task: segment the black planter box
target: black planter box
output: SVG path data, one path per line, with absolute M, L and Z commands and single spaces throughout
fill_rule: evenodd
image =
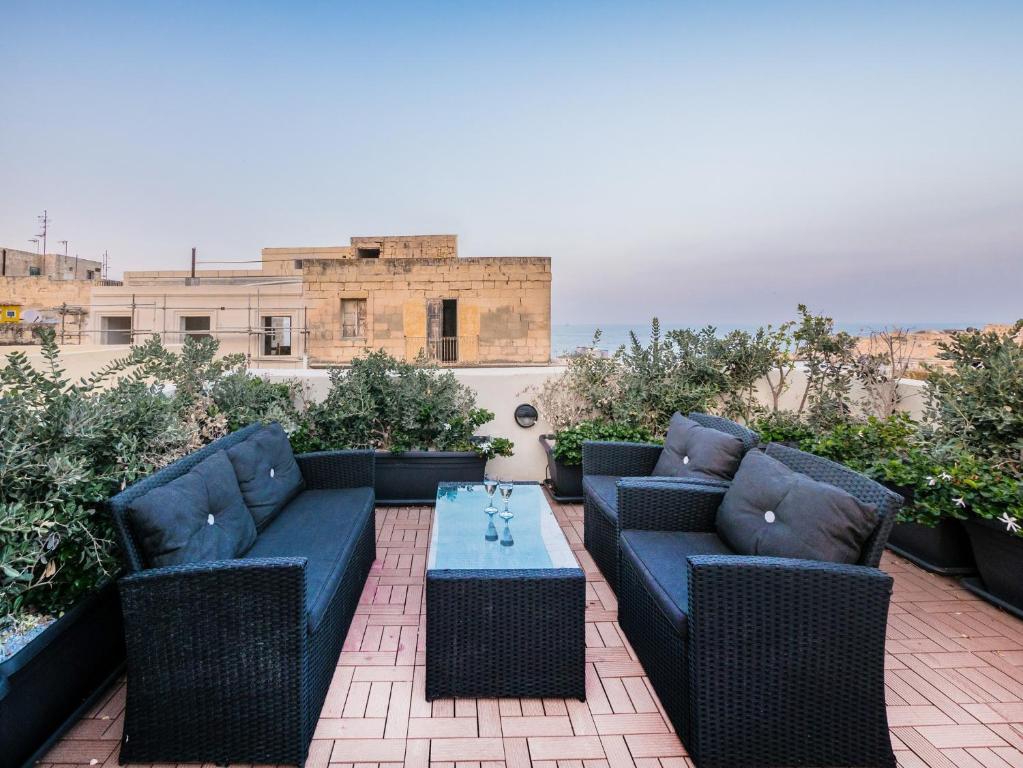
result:
M 887 544 L 890 550 L 928 571 L 942 575 L 967 575 L 976 573 L 976 566 L 968 536 L 960 521 L 953 519 L 943 519 L 937 525 L 930 527 L 912 522 L 899 522 L 894 525 Z
M 1023 619 L 1023 581 L 1019 578 L 1023 570 L 1023 538 L 1007 532 L 1004 525 L 996 521 L 973 518 L 964 522 L 973 550 L 980 576 L 976 578 L 967 578 L 962 580 L 963 587 L 1017 616 Z
M 473 452 L 416 451 L 402 452 L 381 452 L 376 453 L 375 474 L 375 492 L 377 505 L 430 505 L 435 504 L 438 482 L 467 482 L 480 483 L 484 479 L 486 460 Z
M 555 501 L 562 502 L 576 503 L 583 501 L 582 476 L 582 465 L 567 465 L 555 459 L 553 455 L 552 435 L 540 435 L 539 440 L 546 454 L 550 489 Z
M 96 593 L 84 599 L 7 660 L 0 662 L 0 743 L 3 747 L 2 764 L 14 766 L 31 766 L 72 725 L 84 714 L 123 668 L 125 654 L 121 610 L 116 584 L 111 582 Z

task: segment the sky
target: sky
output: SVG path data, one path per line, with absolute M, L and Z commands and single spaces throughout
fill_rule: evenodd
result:
M 70 252 L 91 259 L 108 250 L 112 277 L 127 269 L 186 268 L 192 245 L 202 260 L 255 260 L 264 246 L 343 245 L 359 235 L 457 233 L 461 256 L 551 256 L 554 323 L 636 323 L 655 315 L 667 323 L 741 325 L 784 321 L 801 301 L 841 321 L 897 324 L 1011 322 L 1023 313 L 1023 2 L 598 2 L 29 3 L 0 0 L 4 42 L 0 53 L 0 245 L 29 249 L 43 208 L 53 218 L 48 242 L 68 239 Z

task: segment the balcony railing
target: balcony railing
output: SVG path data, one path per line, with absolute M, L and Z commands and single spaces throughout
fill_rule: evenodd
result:
M 406 359 L 413 360 L 424 354 L 428 360 L 442 364 L 474 363 L 478 361 L 478 336 L 457 336 L 453 337 L 430 338 L 422 337 L 406 337 Z

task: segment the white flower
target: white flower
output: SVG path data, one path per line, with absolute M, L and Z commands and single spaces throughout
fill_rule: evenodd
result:
M 1003 515 L 997 519 L 1006 525 L 1007 532 L 1012 533 L 1017 533 L 1020 529 L 1019 523 L 1007 513 L 1003 513 Z
M 450 430 L 451 426 L 449 423 L 444 423 L 442 426 L 443 430 L 446 431 Z
M 953 498 L 955 505 L 961 508 L 966 508 L 966 503 L 963 497 Z
M 946 472 L 942 472 L 939 476 L 941 480 L 948 481 L 952 480 L 952 476 Z
M 928 486 L 935 486 L 937 481 L 935 477 L 931 476 L 927 476 L 926 479 L 928 483 Z

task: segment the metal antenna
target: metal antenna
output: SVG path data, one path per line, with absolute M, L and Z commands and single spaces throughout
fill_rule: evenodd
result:
M 48 229 L 48 225 L 51 221 L 48 217 L 48 211 L 44 209 L 44 213 L 40 216 L 37 217 L 42 231 L 36 236 L 42 238 L 42 253 L 46 255 L 46 241 Z
M 39 247 L 40 239 L 38 238 L 30 238 L 28 242 L 32 242 L 36 244 L 37 254 L 39 253 Z

